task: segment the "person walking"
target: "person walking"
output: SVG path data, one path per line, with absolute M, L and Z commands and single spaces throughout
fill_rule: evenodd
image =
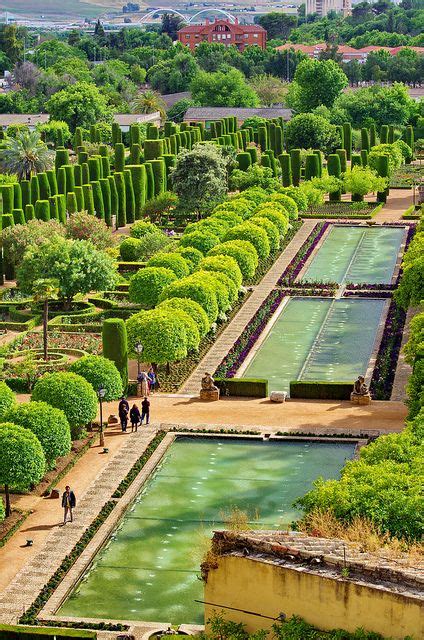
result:
M 137 380 L 140 386 L 140 390 L 141 396 L 147 396 L 149 392 L 149 384 L 148 375 L 143 371 L 138 375 Z
M 62 507 L 64 510 L 64 519 L 63 524 L 65 525 L 67 521 L 68 513 L 70 517 L 70 522 L 73 522 L 73 509 L 76 505 L 76 500 L 74 492 L 71 490 L 69 485 L 67 485 L 64 492 L 62 496 Z
M 138 406 L 134 403 L 130 411 L 131 431 L 132 432 L 137 431 L 138 429 L 138 425 L 140 422 L 141 415 Z
M 150 413 L 150 402 L 147 397 L 144 397 L 144 398 L 142 402 L 141 425 L 143 423 L 144 418 L 146 418 L 146 425 L 150 424 L 149 423 Z
M 153 394 L 156 388 L 156 375 L 152 366 L 150 368 L 147 375 L 150 389 L 150 390 Z
M 120 418 L 122 432 L 126 432 L 128 420 L 129 406 L 129 404 L 125 397 L 126 396 L 122 396 L 118 407 L 119 418 Z

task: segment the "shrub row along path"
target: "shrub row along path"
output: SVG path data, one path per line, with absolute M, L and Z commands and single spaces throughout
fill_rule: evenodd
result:
M 300 229 L 272 266 L 236 315 L 227 327 L 222 333 L 180 390 L 184 394 L 193 394 L 198 393 L 201 385 L 201 380 L 205 372 L 213 374 L 216 369 L 242 332 L 245 327 L 253 318 L 261 305 L 269 294 L 275 287 L 279 278 L 318 222 L 317 220 L 305 220 Z

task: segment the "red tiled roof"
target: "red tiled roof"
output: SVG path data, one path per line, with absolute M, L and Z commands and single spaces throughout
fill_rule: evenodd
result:
M 410 49 L 420 54 L 424 54 L 424 47 L 414 47 L 400 46 L 392 48 L 374 45 L 356 49 L 347 45 L 338 45 L 338 53 L 347 55 L 347 54 L 360 56 L 371 52 L 383 50 L 388 52 L 391 55 L 395 55 L 400 51 L 404 49 Z M 325 43 L 319 43 L 315 45 L 307 45 L 287 43 L 276 48 L 276 50 L 283 50 L 292 49 L 296 51 L 300 51 L 306 54 L 314 53 L 318 51 L 325 50 L 327 46 Z
M 259 25 L 243 25 L 236 23 L 232 23 L 226 20 L 216 20 L 215 22 L 211 22 L 207 24 L 187 25 L 179 29 L 178 33 L 192 33 L 205 34 L 213 30 L 216 26 L 220 25 L 224 25 L 229 27 L 232 32 L 243 33 L 256 33 L 265 32 L 265 29 Z

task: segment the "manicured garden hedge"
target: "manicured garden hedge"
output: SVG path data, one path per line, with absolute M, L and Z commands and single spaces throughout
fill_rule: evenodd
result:
M 349 400 L 353 387 L 353 380 L 351 383 L 339 382 L 317 381 L 290 381 L 290 398 L 309 399 Z
M 232 378 L 215 378 L 215 384 L 220 390 L 222 395 L 245 397 L 255 397 L 264 398 L 268 397 L 268 379 Z
M 98 634 L 94 631 L 78 629 L 73 629 L 46 627 L 32 627 L 7 625 L 1 624 L 0 627 L 0 640 L 39 640 L 42 638 L 60 638 L 64 640 L 72 639 L 73 640 L 96 640 Z

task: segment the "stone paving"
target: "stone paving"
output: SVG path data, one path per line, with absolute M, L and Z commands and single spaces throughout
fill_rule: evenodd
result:
M 46 539 L 44 544 L 37 555 L 21 569 L 9 585 L 0 595 L 0 622 L 13 624 L 31 604 L 42 588 L 60 565 L 63 559 L 72 549 L 97 515 L 102 507 L 109 499 L 123 477 L 127 474 L 154 436 L 155 430 L 151 428 L 131 434 L 127 441 L 118 454 L 113 457 L 98 475 L 87 491 L 79 499 L 73 523 L 69 523 L 65 526 L 55 528 Z
M 244 329 L 254 316 L 263 302 L 276 285 L 278 280 L 283 272 L 318 222 L 318 220 L 305 220 L 300 229 L 261 281 L 254 289 L 254 291 L 228 326 L 222 333 L 180 390 L 184 394 L 193 394 L 199 391 L 201 384 L 201 379 L 206 371 L 213 373 Z

